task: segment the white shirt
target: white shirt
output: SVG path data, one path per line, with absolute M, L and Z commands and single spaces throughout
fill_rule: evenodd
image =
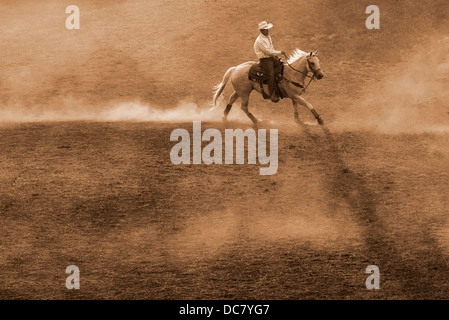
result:
M 254 50 L 256 54 L 259 59 L 263 58 L 267 58 L 272 56 L 274 55 L 281 54 L 281 51 L 275 50 L 273 46 L 271 37 L 270 35 L 266 36 L 261 33 L 256 40 L 254 44 Z

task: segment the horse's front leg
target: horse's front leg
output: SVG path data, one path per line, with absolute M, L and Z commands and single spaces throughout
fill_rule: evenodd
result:
M 312 113 L 317 121 L 320 125 L 323 125 L 324 123 L 323 119 L 321 117 L 314 108 L 313 105 L 308 102 L 303 98 L 300 96 L 296 96 L 295 99 L 296 102 L 308 108 Z
M 294 118 L 295 122 L 302 125 L 303 124 L 299 118 L 298 110 L 297 106 L 297 102 L 296 101 L 292 99 L 292 103 L 294 111 Z

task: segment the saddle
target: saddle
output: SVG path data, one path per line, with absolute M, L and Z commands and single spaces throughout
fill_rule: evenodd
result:
M 267 84 L 269 79 L 268 75 L 264 73 L 263 69 L 259 62 L 258 62 L 252 66 L 249 71 L 248 76 L 251 81 L 258 82 L 260 85 L 261 89 L 264 99 L 268 99 L 271 97 L 267 94 L 266 94 L 263 88 L 263 84 Z M 274 68 L 276 84 L 276 89 L 277 93 L 280 98 L 285 98 L 278 86 L 278 82 L 283 79 L 284 64 L 281 58 L 277 57 L 274 60 Z

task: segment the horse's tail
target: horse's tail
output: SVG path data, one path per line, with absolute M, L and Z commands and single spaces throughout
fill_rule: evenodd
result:
M 232 73 L 236 67 L 230 67 L 232 68 L 228 69 L 223 78 L 222 82 L 217 85 L 213 88 L 215 90 L 213 99 L 211 111 L 212 110 L 216 107 L 216 102 L 218 98 L 221 94 L 225 88 L 226 85 Z

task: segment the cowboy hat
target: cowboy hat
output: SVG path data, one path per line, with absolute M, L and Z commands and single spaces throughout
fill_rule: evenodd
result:
M 265 29 L 269 29 L 273 27 L 274 26 L 270 23 L 265 22 L 267 21 L 263 21 L 258 24 L 259 30 Z

